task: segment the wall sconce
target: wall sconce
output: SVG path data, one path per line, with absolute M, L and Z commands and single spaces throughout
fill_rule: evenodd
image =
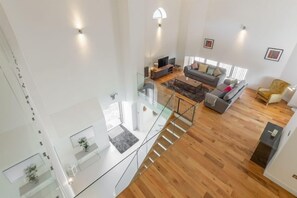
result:
M 83 33 L 82 29 L 78 29 L 78 33 L 80 34 L 84 34 Z
M 115 93 L 110 94 L 111 99 L 114 100 L 115 100 L 116 95 L 117 95 L 119 94 L 115 92 Z
M 244 30 L 246 30 L 247 27 L 245 25 L 241 25 L 241 29 Z

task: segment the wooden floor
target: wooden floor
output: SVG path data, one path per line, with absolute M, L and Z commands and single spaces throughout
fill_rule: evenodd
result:
M 233 105 L 229 110 L 222 115 L 204 107 L 203 103 L 199 104 L 196 110 L 195 121 L 194 126 L 172 146 L 157 159 L 153 165 L 140 176 L 126 189 L 118 196 L 123 198 L 142 197 L 203 197 L 207 198 L 216 197 L 238 197 L 242 198 L 247 197 L 295 197 L 263 176 L 263 169 L 249 160 L 256 146 L 262 131 L 268 121 L 269 121 L 284 127 L 289 120 L 293 113 L 284 101 L 278 104 L 272 104 L 267 107 L 260 101 L 255 99 L 255 91 L 247 89 L 240 98 Z M 165 81 L 177 74 L 173 74 L 158 81 L 160 82 Z

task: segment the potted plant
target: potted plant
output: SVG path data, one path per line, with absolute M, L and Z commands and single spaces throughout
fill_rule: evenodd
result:
M 84 138 L 80 138 L 78 141 L 79 144 L 82 148 L 83 146 L 84 151 L 87 152 L 89 147 L 89 145 L 88 141 L 86 137 L 82 137 Z
M 24 171 L 25 171 L 25 173 L 27 180 L 31 183 L 38 183 L 37 167 L 35 164 L 31 164 L 31 165 L 27 167 Z

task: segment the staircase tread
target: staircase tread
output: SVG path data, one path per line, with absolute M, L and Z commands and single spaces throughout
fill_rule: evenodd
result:
M 167 127 L 170 131 L 174 133 L 180 137 L 185 133 L 185 132 L 180 129 L 177 127 L 171 124 L 167 126 Z
M 178 139 L 178 138 L 171 133 L 167 130 L 164 131 L 164 133 L 163 131 L 161 135 L 163 135 L 173 143 L 174 142 Z
M 165 150 L 157 144 L 156 143 L 153 147 L 153 148 L 157 153 L 161 155 Z
M 151 159 L 146 159 L 144 163 L 147 167 L 147 168 L 153 163 L 149 160 Z
M 176 119 L 173 121 L 170 122 L 173 123 L 177 125 L 186 131 L 190 128 L 190 125 L 189 125 L 181 120 L 180 119 Z
M 148 156 L 149 157 L 154 161 L 159 157 L 154 151 L 151 151 Z
M 163 146 L 167 149 L 171 144 L 165 139 L 162 137 L 160 137 L 157 141 Z

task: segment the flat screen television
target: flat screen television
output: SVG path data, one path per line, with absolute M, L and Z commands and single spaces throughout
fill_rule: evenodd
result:
M 169 57 L 167 57 L 169 56 L 158 59 L 158 66 L 159 68 L 164 66 L 168 65 L 168 63 Z

